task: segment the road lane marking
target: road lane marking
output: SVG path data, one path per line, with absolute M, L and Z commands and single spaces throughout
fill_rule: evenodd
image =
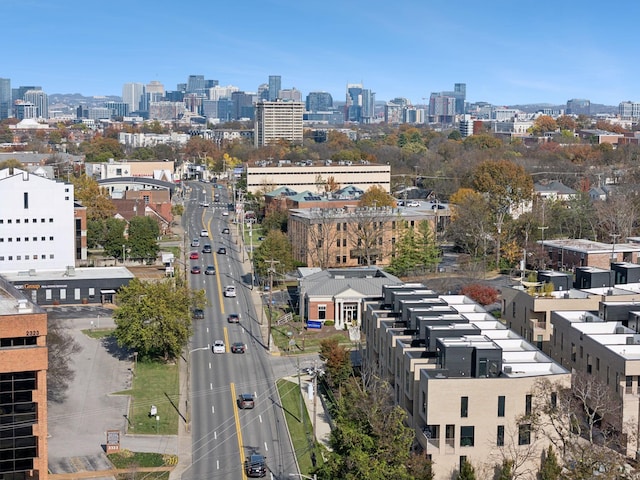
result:
M 212 409 L 212 414 L 216 413 L 215 412 L 215 408 L 212 404 L 211 411 Z
M 211 382 L 210 385 L 210 390 L 213 390 L 213 386 Z
M 209 364 L 209 369 L 212 369 L 212 365 L 210 361 Z
M 259 422 L 262 423 L 262 418 L 260 414 L 259 417 Z
M 225 353 L 229 353 L 229 344 L 228 329 L 229 328 L 225 327 L 223 329 L 224 334 L 225 348 Z
M 268 447 L 267 442 L 264 442 L 265 450 L 266 451 L 268 451 Z
M 245 480 L 246 478 L 246 474 L 244 468 L 245 457 L 243 447 L 242 434 L 239 419 L 238 406 L 236 400 L 236 392 L 234 383 L 230 383 L 230 391 L 232 398 L 234 417 L 237 433 L 237 438 L 240 455 L 240 462 L 242 470 L 242 479 Z
M 214 431 L 214 439 L 218 440 L 217 439 L 217 431 Z

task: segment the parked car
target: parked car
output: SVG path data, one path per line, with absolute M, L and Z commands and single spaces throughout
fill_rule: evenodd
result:
M 195 260 L 199 259 L 199 255 L 198 252 L 194 251 L 190 253 L 190 259 Z
M 193 310 L 193 319 L 204 319 L 205 317 L 204 310 L 199 308 L 197 308 Z
M 192 266 L 191 271 L 192 274 L 200 274 L 201 272 L 201 267 L 197 265 L 193 265 L 195 266 Z
M 421 205 L 420 202 L 416 201 L 410 201 L 412 202 L 408 202 L 407 205 L 409 207 L 419 207 Z
M 254 396 L 252 394 L 248 393 L 243 393 L 238 396 L 238 401 L 237 401 L 239 409 L 253 409 L 255 406 Z
M 205 244 L 202 251 L 204 253 L 210 253 L 212 252 L 212 248 L 210 244 Z
M 208 230 L 204 229 L 200 231 L 200 237 L 208 237 Z
M 197 239 L 193 239 L 191 243 L 191 247 L 198 247 L 200 246 L 200 242 L 199 239 L 195 238 Z
M 264 456 L 257 454 L 251 454 L 245 461 L 245 472 L 248 477 L 253 478 L 258 478 L 266 476 L 266 461 Z
M 224 296 L 227 297 L 236 297 L 236 295 L 237 295 L 235 286 L 231 285 L 224 288 Z
M 228 323 L 239 323 L 240 321 L 240 315 L 237 313 L 230 313 L 227 318 Z
M 226 350 L 224 341 L 222 340 L 217 340 L 213 342 L 212 350 L 214 354 L 224 354 Z
M 224 247 L 220 247 L 217 252 L 217 253 L 222 255 L 226 254 L 226 248 Z
M 237 353 L 242 354 L 246 352 L 247 347 L 245 343 L 241 342 L 234 342 L 231 346 L 231 352 L 233 353 Z
M 212 265 L 208 265 L 205 270 L 205 275 L 215 275 L 216 271 L 214 266 Z

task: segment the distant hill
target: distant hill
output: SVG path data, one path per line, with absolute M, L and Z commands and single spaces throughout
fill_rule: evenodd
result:
M 104 106 L 104 103 L 110 101 L 121 101 L 121 97 L 117 96 L 84 96 L 78 93 L 72 94 L 64 94 L 56 93 L 49 95 L 49 104 L 62 104 L 70 106 L 87 105 L 85 106 L 97 107 Z
M 509 105 L 508 108 L 515 108 L 527 113 L 534 113 L 545 108 L 560 109 L 566 109 L 566 104 L 557 105 L 545 103 L 541 103 L 537 104 Z M 590 111 L 592 115 L 599 114 L 618 114 L 618 107 L 600 104 L 594 104 L 592 103 L 590 107 Z

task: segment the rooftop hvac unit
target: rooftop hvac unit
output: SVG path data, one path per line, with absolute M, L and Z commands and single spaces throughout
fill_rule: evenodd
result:
M 511 374 L 512 372 L 512 366 L 506 365 L 503 367 L 504 373 Z
M 75 267 L 73 266 L 67 266 L 65 275 L 68 276 L 75 276 Z
M 28 308 L 28 304 L 26 299 L 18 299 L 17 304 L 17 308 L 20 312 L 20 310 L 24 310 Z
M 615 333 L 617 334 L 621 334 L 625 332 L 625 330 L 623 326 L 617 326 L 615 329 Z
M 627 337 L 626 339 L 626 343 L 627 345 L 631 345 L 635 344 L 635 341 L 633 337 Z
M 30 269 L 29 272 L 29 276 L 35 276 L 36 274 L 36 269 Z

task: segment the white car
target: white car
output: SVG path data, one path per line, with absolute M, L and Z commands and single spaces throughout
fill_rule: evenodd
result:
M 229 216 L 229 215 L 228 211 L 223 211 L 222 214 L 222 216 Z
M 226 349 L 224 341 L 220 340 L 215 340 L 212 347 L 212 352 L 215 354 L 224 354 L 226 351 Z
M 419 207 L 421 205 L 420 202 L 414 201 L 407 203 L 407 206 L 410 207 Z
M 200 246 L 200 242 L 199 239 L 195 238 L 197 239 L 193 239 L 191 243 L 191 247 L 198 247 Z
M 224 292 L 224 296 L 227 297 L 236 297 L 236 290 L 235 286 L 230 285 L 230 286 L 225 287 Z
M 208 237 L 208 230 L 204 229 L 200 231 L 200 237 Z
M 200 202 L 200 206 L 205 207 L 209 207 L 209 203 L 204 201 L 202 202 Z

